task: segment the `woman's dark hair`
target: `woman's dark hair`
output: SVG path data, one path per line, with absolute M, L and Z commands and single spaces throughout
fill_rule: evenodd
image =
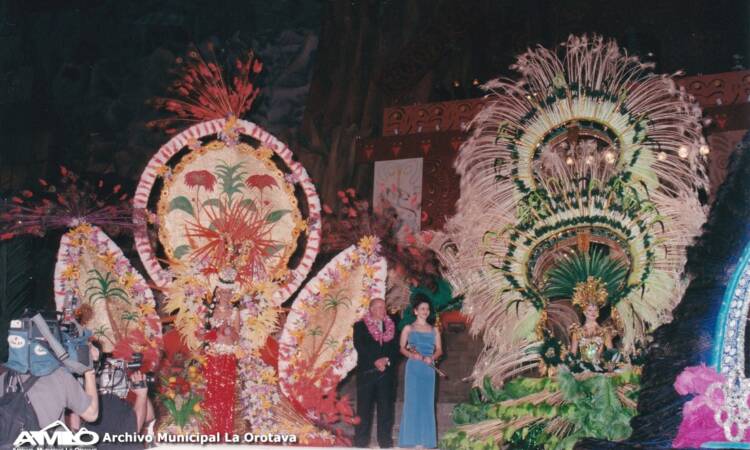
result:
M 419 293 L 413 295 L 410 301 L 412 312 L 416 315 L 413 311 L 423 303 L 425 303 L 429 306 L 430 313 L 427 319 L 427 323 L 434 326 L 435 320 L 435 312 L 432 304 L 429 298 L 423 294 Z
M 432 305 L 428 297 L 423 294 L 419 293 L 417 293 L 412 297 L 410 302 L 411 304 L 412 309 L 415 309 L 423 303 L 427 303 L 429 307 L 431 312 L 432 312 Z

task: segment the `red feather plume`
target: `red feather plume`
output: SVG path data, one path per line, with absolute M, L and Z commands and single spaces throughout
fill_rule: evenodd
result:
M 153 99 L 151 103 L 158 109 L 172 113 L 173 117 L 150 121 L 148 127 L 161 129 L 170 134 L 176 132 L 175 123 L 180 122 L 199 122 L 232 116 L 239 118 L 250 109 L 260 90 L 254 82 L 262 70 L 262 63 L 251 50 L 245 51 L 230 64 L 223 68 L 218 62 L 213 44 L 209 43 L 201 49 L 193 46 L 184 58 L 177 58 L 176 79 L 168 90 L 170 96 Z

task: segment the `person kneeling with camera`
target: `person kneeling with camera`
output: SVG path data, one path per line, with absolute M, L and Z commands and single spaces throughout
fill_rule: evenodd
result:
M 81 425 L 80 419 L 84 419 L 86 429 L 98 433 L 101 439 L 105 434 L 114 435 L 136 434 L 140 432 L 146 422 L 153 420 L 154 416 L 148 397 L 148 388 L 147 379 L 153 375 L 141 373 L 139 354 L 134 354 L 135 362 L 127 363 L 123 360 L 112 358 L 107 358 L 98 365 L 97 380 L 99 395 L 99 417 L 94 420 L 90 420 L 85 417 L 72 414 L 70 420 L 71 429 L 79 429 Z M 111 449 L 143 448 L 143 444 L 135 443 L 101 442 L 97 446 L 100 450 Z M 128 375 L 129 370 L 133 371 Z

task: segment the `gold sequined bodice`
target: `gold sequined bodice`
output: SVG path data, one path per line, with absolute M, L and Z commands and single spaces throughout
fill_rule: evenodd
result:
M 593 331 L 588 330 L 575 323 L 570 328 L 570 335 L 572 339 L 576 339 L 578 343 L 578 352 L 582 361 L 594 364 L 599 364 L 601 355 L 605 348 L 606 337 L 611 331 L 607 328 L 599 326 Z

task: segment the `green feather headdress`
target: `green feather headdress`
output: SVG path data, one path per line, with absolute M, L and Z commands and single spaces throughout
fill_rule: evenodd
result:
M 610 257 L 601 249 L 595 248 L 586 253 L 577 251 L 570 256 L 562 257 L 553 268 L 546 273 L 544 295 L 549 299 L 573 299 L 577 287 L 586 282 L 591 278 L 604 284 L 607 294 L 607 303 L 616 304 L 622 294 L 628 271 L 626 264 L 619 260 Z

